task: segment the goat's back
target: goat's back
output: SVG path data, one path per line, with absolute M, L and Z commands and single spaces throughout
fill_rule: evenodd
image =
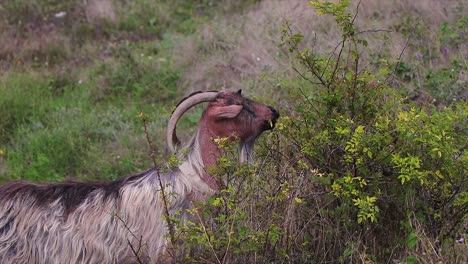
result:
M 35 184 L 24 182 L 13 182 L 0 186 L 0 263 L 121 263 L 130 259 L 135 259 L 132 249 L 138 251 L 143 256 L 157 256 L 165 245 L 165 228 L 162 216 L 162 205 L 153 171 L 149 171 L 118 181 L 106 183 L 96 182 L 92 183 L 72 182 L 45 184 Z

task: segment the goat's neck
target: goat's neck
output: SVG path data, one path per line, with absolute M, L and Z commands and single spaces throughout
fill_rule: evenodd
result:
M 212 174 L 216 170 L 217 162 L 218 158 L 223 155 L 222 151 L 218 148 L 217 144 L 213 140 L 213 138 L 216 138 L 216 135 L 210 131 L 203 119 L 200 123 L 193 142 L 191 146 L 192 150 L 188 156 L 187 163 L 183 167 L 189 166 L 195 171 L 197 176 L 211 189 L 215 192 L 219 191 L 221 188 L 221 183 L 219 178 Z
M 216 143 L 213 140 L 216 136 L 210 131 L 208 127 L 202 124 L 199 128 L 198 135 L 198 141 L 202 166 L 204 170 L 201 176 L 202 180 L 207 183 L 210 187 L 216 191 L 220 191 L 221 184 L 220 179 L 211 174 L 216 170 L 217 162 L 218 158 L 222 155 L 222 151 L 218 147 Z

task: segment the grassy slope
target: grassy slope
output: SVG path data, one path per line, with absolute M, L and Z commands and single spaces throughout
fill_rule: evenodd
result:
M 120 2 L 114 5 L 112 1 L 94 1 L 109 9 L 105 12 L 98 12 L 99 7 L 83 6 L 80 1 L 59 1 L 41 2 L 32 1 L 11 1 L 1 7 L 2 17 L 0 38 L 4 44 L 0 50 L 2 61 L 2 72 L 0 80 L 0 181 L 11 179 L 27 179 L 37 181 L 59 180 L 68 177 L 112 179 L 150 166 L 141 123 L 137 116 L 142 111 L 151 115 L 149 127 L 159 152 L 164 152 L 163 133 L 168 110 L 184 91 L 178 85 L 183 67 L 174 68 L 171 57 L 175 37 L 194 32 L 196 26 L 211 17 L 207 11 L 217 12 L 220 6 L 212 6 L 203 2 L 165 1 Z M 196 118 L 188 118 L 186 122 L 190 124 L 196 123 Z M 60 12 L 66 12 L 65 17 L 57 17 Z
M 169 107 L 188 90 L 218 89 L 223 86 L 246 89 L 255 96 L 269 94 L 271 85 L 281 86 L 284 81 L 296 75 L 290 69 L 290 61 L 276 46 L 281 18 L 291 19 L 295 28 L 302 32 L 317 31 L 317 40 L 307 34 L 304 43 L 315 46 L 318 50 L 330 50 L 339 37 L 337 29 L 323 26 L 330 23 L 326 18 L 318 17 L 304 2 L 265 1 L 252 5 L 255 1 L 224 1 L 215 3 L 208 1 L 167 1 L 115 2 L 108 0 L 95 1 L 86 6 L 76 1 L 56 1 L 45 2 L 31 1 L 10 1 L 0 7 L 4 20 L 0 22 L 2 46 L 0 52 L 2 75 L 0 79 L 0 148 L 3 153 L 0 158 L 0 179 L 23 178 L 34 180 L 48 180 L 69 177 L 114 178 L 149 166 L 140 123 L 136 116 L 141 110 L 155 117 L 150 124 L 159 151 L 164 150 L 164 142 L 160 141 Z M 466 62 L 457 58 L 467 50 L 462 30 L 467 21 L 459 18 L 464 9 L 459 1 L 451 1 L 442 13 L 426 8 L 436 2 L 428 0 L 413 5 L 411 1 L 391 5 L 370 1 L 363 1 L 358 22 L 364 28 L 379 28 L 393 30 L 390 40 L 381 34 L 370 38 L 371 50 L 379 51 L 368 55 L 370 62 L 378 66 L 382 58 L 396 56 L 401 50 L 409 31 L 414 31 L 417 36 L 410 39 L 400 79 L 412 95 L 420 89 L 428 90 L 441 101 L 467 96 L 464 91 Z M 437 84 L 447 83 L 447 79 L 454 79 L 449 91 L 445 90 Z M 195 124 L 197 117 L 188 117 L 188 125 Z M 401 16 L 387 16 L 388 10 Z M 276 93 L 270 100 L 275 101 L 281 93 Z M 66 12 L 65 16 L 59 17 L 60 12 Z M 443 53 L 446 46 L 450 53 Z

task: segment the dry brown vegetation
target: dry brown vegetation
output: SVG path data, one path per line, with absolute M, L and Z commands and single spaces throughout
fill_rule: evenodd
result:
M 271 1 L 262 1 L 245 12 L 217 18 L 212 22 L 201 27 L 194 36 L 190 36 L 177 43 L 174 56 L 179 65 L 188 65 L 188 69 L 183 77 L 184 83 L 190 90 L 211 89 L 218 86 L 239 87 L 247 80 L 257 79 L 260 74 L 265 71 L 284 73 L 291 71 L 288 57 L 284 55 L 279 47 L 279 29 L 284 20 L 290 20 L 295 30 L 305 35 L 302 45 L 314 48 L 318 53 L 333 50 L 341 37 L 341 33 L 330 17 L 320 16 L 308 6 L 308 1 L 289 1 L 273 0 Z M 406 58 L 414 58 L 420 46 L 429 44 L 437 46 L 436 35 L 442 22 L 450 23 L 466 13 L 466 5 L 460 0 L 441 1 L 435 0 L 412 1 L 408 0 L 392 1 L 364 0 L 361 1 L 356 23 L 360 30 L 382 30 L 386 32 L 376 33 L 369 32 L 369 49 L 387 54 L 391 58 L 398 58 L 403 51 Z M 435 67 L 446 67 L 451 61 L 447 58 L 442 58 L 433 62 Z M 458 52 L 465 55 L 468 50 L 465 43 Z M 359 1 L 352 1 L 354 9 Z M 424 25 L 424 29 L 418 29 L 418 25 Z M 408 45 L 405 44 L 410 37 Z
M 289 1 L 269 0 L 256 3 L 246 10 L 222 15 L 203 25 L 192 35 L 177 37 L 173 56 L 177 67 L 187 67 L 183 77 L 183 85 L 191 91 L 209 89 L 220 86 L 231 87 L 240 87 L 244 81 L 257 78 L 263 71 L 280 72 L 290 71 L 289 60 L 278 47 L 279 38 L 278 30 L 284 20 L 290 20 L 297 32 L 306 32 L 303 46 L 312 46 L 319 52 L 333 50 L 340 38 L 340 31 L 333 24 L 331 18 L 320 16 L 308 6 L 308 1 L 296 0 Z M 44 16 L 31 16 L 30 20 L 11 25 L 0 21 L 0 56 L 4 69 L 11 65 L 32 62 L 54 63 L 65 58 L 87 56 L 103 56 L 102 51 L 87 50 L 87 54 L 82 54 L 76 45 L 83 41 L 75 38 L 91 36 L 90 43 L 107 35 L 103 29 L 106 23 L 117 25 L 130 14 L 126 10 L 138 11 L 138 7 L 133 10 L 131 3 L 119 3 L 108 0 L 90 0 L 78 5 L 63 17 L 55 17 L 59 9 Z M 382 30 L 386 32 L 369 34 L 369 49 L 382 52 L 396 59 L 405 48 L 403 56 L 410 58 L 415 57 L 419 47 L 429 43 L 437 46 L 436 35 L 442 22 L 450 23 L 466 13 L 466 4 L 461 0 L 438 1 L 434 0 L 411 1 L 407 0 L 392 1 L 364 0 L 360 2 L 359 13 L 355 24 L 362 30 Z M 158 23 L 163 25 L 168 24 L 171 18 L 166 15 L 168 6 L 158 9 Z M 435 68 L 448 65 L 451 61 L 446 57 L 441 57 L 432 63 Z M 222 4 L 227 10 L 236 10 L 236 4 L 225 0 Z M 138 39 L 137 35 L 122 34 L 123 38 Z M 466 45 L 461 46 L 460 54 L 468 53 Z M 358 1 L 352 1 L 352 7 L 356 8 Z M 408 45 L 406 41 L 410 38 Z

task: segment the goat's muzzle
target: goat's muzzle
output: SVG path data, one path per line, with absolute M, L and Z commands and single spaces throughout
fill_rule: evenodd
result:
M 266 130 L 270 130 L 274 128 L 277 121 L 280 115 L 278 111 L 274 108 L 270 106 L 268 106 L 272 113 L 272 118 L 266 122 Z

